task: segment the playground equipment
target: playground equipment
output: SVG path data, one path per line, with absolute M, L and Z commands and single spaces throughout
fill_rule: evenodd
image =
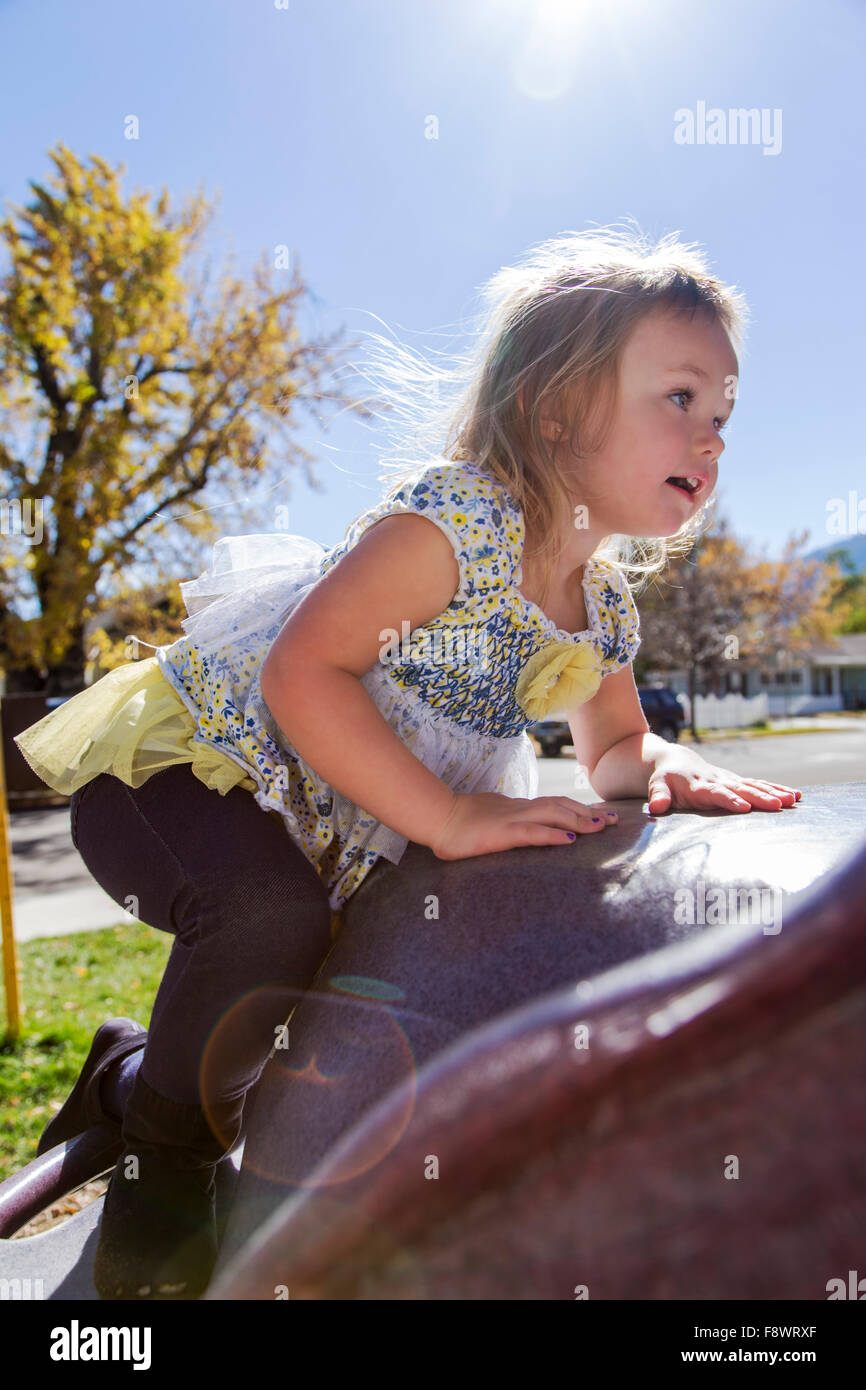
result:
M 774 813 L 672 812 L 654 819 L 638 799 L 614 803 L 620 824 L 565 847 L 530 847 L 449 863 L 412 844 L 398 867 L 382 860 L 345 907 L 340 935 L 248 1100 L 244 1142 L 219 1168 L 220 1257 L 206 1299 L 342 1298 L 363 1299 L 827 1299 L 827 1283 L 861 1264 L 866 1230 L 866 1077 L 862 1063 L 866 1006 L 866 782 L 806 788 L 797 806 Z M 40 1236 L 10 1239 L 33 1215 L 65 1192 L 114 1166 L 120 1131 L 103 1127 L 42 1156 L 0 1186 L 0 1278 L 42 1278 L 46 1298 L 94 1298 L 90 1275 L 102 1199 Z

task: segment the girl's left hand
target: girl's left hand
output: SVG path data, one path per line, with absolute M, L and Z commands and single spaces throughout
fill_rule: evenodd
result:
M 658 756 L 648 784 L 649 814 L 662 814 L 672 808 L 716 808 L 738 812 L 756 809 L 775 811 L 794 804 L 800 799 L 801 791 L 783 785 L 746 777 L 726 769 L 711 765 L 690 749 L 674 748 Z

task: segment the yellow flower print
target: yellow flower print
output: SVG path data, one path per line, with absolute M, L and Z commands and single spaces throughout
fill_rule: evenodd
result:
M 452 513 L 452 522 L 457 525 L 464 525 L 468 523 L 468 517 L 462 513 L 458 512 Z
M 589 643 L 552 642 L 526 662 L 518 678 L 515 689 L 516 700 L 529 719 L 535 721 L 544 719 L 553 711 L 566 711 L 581 705 L 596 694 L 602 679 L 601 660 L 594 646 Z

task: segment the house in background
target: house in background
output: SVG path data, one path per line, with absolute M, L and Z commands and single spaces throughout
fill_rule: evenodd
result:
M 731 661 L 723 669 L 712 690 L 706 685 L 698 688 L 698 724 L 707 727 L 742 727 L 766 718 L 861 710 L 866 709 L 866 634 L 838 635 L 831 643 L 815 644 L 805 655 L 794 657 L 783 650 L 762 661 Z M 666 685 L 676 693 L 688 711 L 688 674 L 682 669 L 665 671 L 647 670 L 646 682 Z
M 717 682 L 698 686 L 697 724 L 707 727 L 741 727 L 767 718 L 862 710 L 866 709 L 866 633 L 835 635 L 829 643 L 814 644 L 804 655 L 793 656 L 784 650 L 768 652 L 765 659 L 724 662 Z M 806 553 L 805 560 L 828 560 L 842 553 L 844 566 L 850 574 L 866 575 L 866 534 L 856 533 Z M 646 673 L 646 682 L 665 684 L 678 695 L 689 717 L 688 674 L 685 670 L 651 670 Z
M 802 685 L 792 684 L 789 695 L 803 701 L 803 708 L 790 711 L 794 713 L 811 713 L 826 709 L 835 710 L 866 710 L 866 634 L 839 635 L 834 646 L 824 644 L 813 647 L 808 654 L 808 661 L 800 668 L 794 667 L 791 674 L 802 677 Z

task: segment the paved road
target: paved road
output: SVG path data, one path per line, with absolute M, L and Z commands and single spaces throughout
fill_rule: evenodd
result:
M 733 737 L 691 745 L 707 761 L 748 776 L 781 783 L 806 791 L 808 785 L 862 781 L 866 778 L 866 728 L 862 721 L 852 729 L 790 734 L 757 738 Z M 588 802 L 602 799 L 574 784 L 577 768 L 572 748 L 568 747 L 558 759 L 538 759 L 540 778 L 539 795 L 566 795 Z
M 131 919 L 92 879 L 70 839 L 68 807 L 11 812 L 10 821 L 13 855 L 14 902 L 13 910 L 16 939 L 22 940 L 117 924 Z M 851 720 L 848 728 L 756 738 L 734 738 L 702 743 L 699 750 L 705 759 L 750 775 L 802 788 L 807 796 L 809 784 L 863 781 L 866 777 L 866 722 Z M 599 800 L 590 789 L 575 787 L 576 765 L 572 749 L 557 759 L 539 759 L 540 795 L 565 794 L 587 802 Z

